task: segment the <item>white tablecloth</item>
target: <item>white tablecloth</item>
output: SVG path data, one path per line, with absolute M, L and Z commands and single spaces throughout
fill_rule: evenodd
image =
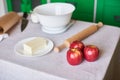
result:
M 110 63 L 110 61 L 113 55 L 117 44 L 120 37 L 120 29 L 116 27 L 106 25 L 98 31 L 92 35 L 82 41 L 86 44 L 85 45 L 89 44 L 93 44 L 99 47 L 100 51 L 100 56 L 98 60 L 94 62 L 87 62 L 85 59 L 80 65 L 74 66 L 72 66 L 67 63 L 66 56 L 66 51 L 68 50 L 67 48 L 63 50 L 63 51 L 59 53 L 54 53 L 56 52 L 52 51 L 48 54 L 44 56 L 40 57 L 38 57 L 30 58 L 17 55 L 14 51 L 14 47 L 17 42 L 26 38 L 32 37 L 39 36 L 45 37 L 50 39 L 55 43 L 53 44 L 58 45 L 62 43 L 65 39 L 78 32 L 88 27 L 93 23 L 78 21 L 70 28 L 65 32 L 61 34 L 49 34 L 42 32 L 40 24 L 35 24 L 30 21 L 26 29 L 22 32 L 20 30 L 20 23 L 9 32 L 9 36 L 8 38 L 3 40 L 0 44 L 0 80 L 102 80 L 104 77 L 108 67 Z

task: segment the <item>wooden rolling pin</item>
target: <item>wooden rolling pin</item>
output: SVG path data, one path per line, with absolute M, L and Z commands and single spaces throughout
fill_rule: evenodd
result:
M 59 46 L 54 48 L 55 53 L 56 52 L 59 52 L 65 48 L 70 46 L 70 45 L 73 41 L 78 40 L 80 41 L 84 39 L 90 35 L 94 33 L 100 28 L 104 25 L 102 24 L 104 23 L 100 22 L 99 23 L 95 25 L 96 24 L 92 25 L 84 30 L 80 32 L 79 32 L 71 37 L 67 39 L 63 42 L 64 43 Z

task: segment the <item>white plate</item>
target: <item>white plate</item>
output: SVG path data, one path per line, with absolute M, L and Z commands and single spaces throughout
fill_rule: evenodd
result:
M 45 38 L 48 42 L 47 47 L 34 53 L 34 55 L 25 55 L 24 51 L 23 50 L 23 43 L 24 43 L 37 37 L 30 37 L 32 38 L 28 38 L 20 41 L 15 45 L 14 49 L 15 53 L 22 56 L 31 57 L 42 56 L 49 53 L 53 48 L 54 46 L 53 42 L 49 39 Z

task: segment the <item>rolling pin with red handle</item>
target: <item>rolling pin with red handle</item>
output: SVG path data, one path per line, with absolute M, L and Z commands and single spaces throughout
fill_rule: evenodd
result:
M 90 35 L 94 33 L 100 28 L 104 25 L 102 24 L 104 23 L 100 22 L 99 23 L 95 25 L 96 24 L 92 25 L 84 30 L 80 32 L 79 32 L 71 37 L 67 39 L 63 42 L 64 43 L 59 46 L 54 48 L 55 53 L 56 52 L 59 52 L 65 48 L 70 46 L 70 45 L 73 41 L 78 40 L 80 41 L 84 39 Z

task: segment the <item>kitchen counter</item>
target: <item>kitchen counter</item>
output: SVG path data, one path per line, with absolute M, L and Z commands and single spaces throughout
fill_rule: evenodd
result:
M 65 49 L 59 53 L 55 53 L 54 51 L 49 52 L 49 54 L 39 57 L 35 57 L 29 58 L 31 57 L 25 57 L 18 55 L 14 52 L 14 47 L 19 41 L 24 39 L 26 38 L 39 36 L 41 37 L 45 37 L 51 39 L 54 43 L 54 45 L 58 45 L 62 43 L 65 39 L 88 27 L 93 23 L 88 22 L 78 21 L 71 27 L 65 32 L 60 34 L 49 34 L 42 32 L 40 24 L 35 24 L 30 21 L 26 29 L 22 32 L 20 30 L 20 23 L 16 26 L 10 31 L 9 32 L 9 36 L 8 38 L 3 40 L 0 44 L 0 80 L 103 80 L 104 78 L 110 63 L 113 55 L 114 55 L 115 50 L 120 37 L 120 28 L 112 26 L 106 25 L 97 31 L 97 32 L 82 41 L 86 44 L 84 45 L 93 44 L 99 47 L 100 51 L 100 55 L 98 60 L 94 62 L 87 62 L 85 59 L 80 65 L 74 66 L 72 66 L 67 63 L 66 57 L 66 53 L 68 49 L 68 48 Z M 112 74 L 111 72 L 110 77 Z

